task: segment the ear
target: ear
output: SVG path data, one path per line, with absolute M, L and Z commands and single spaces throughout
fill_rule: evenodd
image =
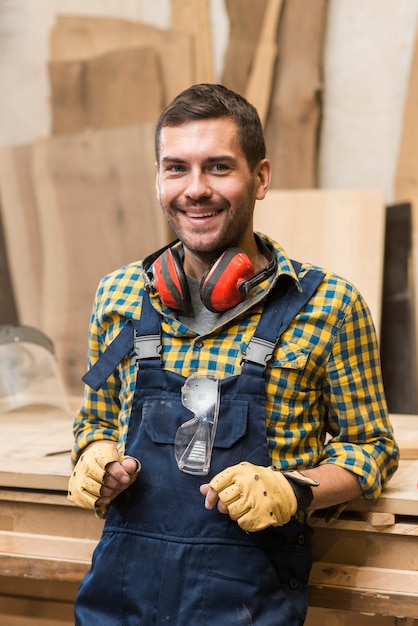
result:
M 270 186 L 271 178 L 271 163 L 268 159 L 264 159 L 259 162 L 258 168 L 257 175 L 256 200 L 263 200 Z
M 156 161 L 155 164 L 156 174 L 155 185 L 157 200 L 160 202 L 161 195 L 160 194 L 159 174 L 159 169 L 158 164 Z

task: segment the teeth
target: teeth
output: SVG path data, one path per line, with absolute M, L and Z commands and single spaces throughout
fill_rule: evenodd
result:
M 194 218 L 198 218 L 211 217 L 216 215 L 217 213 L 216 211 L 212 211 L 214 212 L 200 213 L 186 212 L 186 215 L 189 217 Z

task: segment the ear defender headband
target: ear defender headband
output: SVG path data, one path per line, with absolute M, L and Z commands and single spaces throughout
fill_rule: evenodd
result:
M 258 239 L 264 253 L 269 260 L 268 264 L 258 272 L 254 274 L 254 266 L 246 253 L 241 248 L 230 248 L 223 252 L 205 272 L 200 283 L 200 295 L 205 307 L 214 312 L 222 312 L 232 308 L 244 299 L 253 288 L 273 274 L 277 265 L 276 257 L 271 249 Z M 179 251 L 171 246 L 177 242 L 172 243 L 146 258 L 143 263 L 145 278 L 145 288 L 150 292 L 158 291 L 161 300 L 165 305 L 177 310 L 184 315 L 191 314 L 191 298 Z

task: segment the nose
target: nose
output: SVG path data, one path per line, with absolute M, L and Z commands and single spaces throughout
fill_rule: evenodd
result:
M 188 183 L 184 193 L 186 197 L 195 201 L 200 199 L 200 201 L 208 198 L 212 195 L 212 191 L 208 177 L 205 173 L 200 170 L 194 170 L 189 173 Z

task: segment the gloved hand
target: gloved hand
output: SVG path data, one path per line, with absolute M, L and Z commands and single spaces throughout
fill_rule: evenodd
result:
M 78 506 L 87 509 L 94 510 L 97 501 L 100 497 L 104 479 L 107 473 L 106 470 L 110 463 L 116 462 L 121 463 L 126 459 L 131 459 L 137 463 L 137 469 L 131 476 L 125 488 L 129 487 L 136 479 L 141 467 L 140 462 L 133 457 L 121 455 L 118 451 L 116 444 L 107 442 L 96 442 L 83 453 L 82 453 L 69 480 L 68 491 L 68 499 Z
M 237 521 L 239 525 L 244 531 L 251 532 L 262 530 L 270 526 L 282 526 L 288 522 L 298 509 L 298 501 L 290 481 L 290 475 L 297 475 L 297 481 L 314 487 L 317 483 L 299 472 L 287 472 L 288 479 L 285 472 L 277 471 L 272 467 L 257 466 L 247 462 L 243 462 L 237 465 L 227 468 L 215 476 L 209 484 L 217 493 L 219 498 L 227 508 L 231 518 Z

